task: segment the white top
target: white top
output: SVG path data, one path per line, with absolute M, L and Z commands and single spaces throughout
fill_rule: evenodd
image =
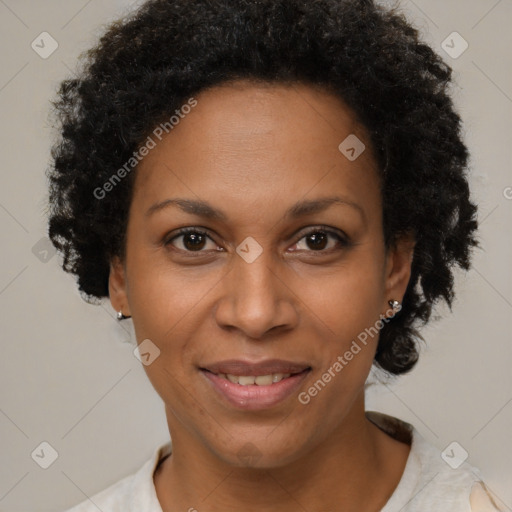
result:
M 381 512 L 493 512 L 501 510 L 493 501 L 484 484 L 479 470 L 466 462 L 461 462 L 464 452 L 456 445 L 447 447 L 444 457 L 451 463 L 445 462 L 439 450 L 424 439 L 412 425 L 402 420 L 374 411 L 366 411 L 367 418 L 387 433 L 396 439 L 407 442 L 411 448 L 401 480 Z M 109 487 L 64 512 L 153 512 L 163 512 L 156 493 L 153 477 L 154 472 L 160 460 L 171 453 L 171 441 L 155 449 L 151 458 L 135 473 L 120 480 Z

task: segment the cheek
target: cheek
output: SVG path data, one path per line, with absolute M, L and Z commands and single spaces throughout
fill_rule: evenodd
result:
M 383 288 L 379 279 L 381 275 L 380 268 L 373 260 L 361 258 L 357 264 L 349 265 L 327 279 L 322 280 L 323 288 L 310 288 L 310 307 L 315 314 L 311 315 L 318 344 L 317 356 L 320 363 L 311 379 L 298 398 L 305 419 L 317 418 L 318 436 L 326 435 L 340 423 L 354 401 L 364 389 L 364 385 L 372 366 L 378 340 Z
M 141 251 L 134 255 L 127 269 L 129 277 L 128 299 L 133 318 L 141 337 L 160 339 L 165 342 L 182 339 L 180 328 L 184 329 L 193 322 L 195 308 L 200 307 L 201 302 L 208 299 L 208 293 L 215 287 L 215 283 L 221 279 L 223 274 L 220 268 L 180 267 L 167 261 L 164 256 Z
M 336 422 L 340 413 L 356 395 L 365 382 L 372 365 L 377 345 L 384 288 L 380 260 L 373 255 L 378 254 L 378 247 L 368 248 L 348 257 L 342 266 L 329 275 L 325 275 L 313 282 L 305 279 L 306 284 L 304 296 L 314 330 L 313 337 L 319 340 L 317 355 L 320 363 L 311 386 L 306 389 L 306 395 L 301 403 L 311 408 L 309 412 L 332 420 Z M 336 409 L 330 409 L 333 404 L 337 404 Z
M 321 329 L 322 325 L 331 338 L 340 342 L 340 348 L 350 340 L 358 336 L 361 332 L 375 324 L 381 312 L 384 288 L 381 268 L 375 258 L 361 251 L 344 261 L 342 265 L 331 272 L 312 278 L 304 278 L 300 284 L 300 296 L 308 313 Z
M 182 383 L 189 381 L 193 370 L 192 364 L 197 356 L 197 344 L 204 345 L 205 335 L 200 332 L 208 313 L 205 308 L 209 301 L 209 294 L 214 293 L 216 285 L 225 273 L 220 267 L 200 270 L 192 268 L 179 268 L 150 253 L 133 251 L 127 267 L 129 278 L 128 298 L 130 305 L 136 337 L 139 343 L 147 339 L 154 343 L 160 352 L 158 356 L 150 365 L 144 366 L 146 374 L 159 395 L 169 404 L 177 399 L 193 408 L 193 404 L 189 404 Z

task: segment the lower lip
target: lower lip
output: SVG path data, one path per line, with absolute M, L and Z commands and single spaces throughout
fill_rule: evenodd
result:
M 264 386 L 252 385 L 245 386 L 233 383 L 206 370 L 201 370 L 202 374 L 209 380 L 216 392 L 226 399 L 233 406 L 245 410 L 261 410 L 269 408 L 275 405 L 289 397 L 296 392 L 310 371 L 309 369 L 297 374 L 293 375 L 276 383 Z

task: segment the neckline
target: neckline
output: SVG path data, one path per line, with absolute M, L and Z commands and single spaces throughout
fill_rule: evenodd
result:
M 414 490 L 417 486 L 421 475 L 421 467 L 420 452 L 424 449 L 423 440 L 413 425 L 398 418 L 376 411 L 365 411 L 366 417 L 379 428 L 392 437 L 397 440 L 409 444 L 411 448 L 403 472 L 399 481 L 391 496 L 383 507 L 379 512 L 394 512 L 397 510 L 402 510 L 410 500 Z
M 366 410 L 365 413 L 366 418 L 374 424 L 381 430 L 396 440 L 412 446 L 414 435 L 414 427 L 410 424 L 398 418 L 376 411 Z

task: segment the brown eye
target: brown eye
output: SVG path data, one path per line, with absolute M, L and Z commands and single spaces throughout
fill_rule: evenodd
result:
M 305 234 L 295 245 L 296 248 L 291 251 L 304 250 L 308 252 L 327 253 L 331 251 L 346 247 L 350 244 L 347 239 L 333 230 L 329 229 L 316 228 Z M 171 245 L 180 251 L 188 253 L 196 253 L 207 252 L 207 244 L 210 240 L 213 245 L 212 250 L 218 249 L 218 247 L 208 234 L 204 231 L 194 228 L 184 228 L 179 231 L 178 234 L 172 237 L 165 242 L 165 246 Z M 302 248 L 298 247 L 302 240 L 305 240 L 305 247 Z M 329 245 L 329 240 L 334 240 L 334 244 Z
M 181 243 L 182 247 L 176 247 L 179 249 L 188 252 L 202 252 L 208 240 L 210 240 L 213 242 L 206 232 L 195 229 L 183 229 L 175 236 L 165 242 L 165 246 L 170 245 L 177 246 L 173 243 L 177 240 L 182 239 Z
M 190 233 L 183 235 L 183 244 L 187 250 L 199 250 L 203 248 L 205 244 L 205 236 L 201 234 L 195 233 Z
M 305 240 L 305 250 L 315 252 L 330 252 L 328 251 L 345 247 L 349 245 L 347 240 L 335 231 L 324 229 L 318 229 L 318 228 L 307 233 L 297 242 L 296 247 L 300 244 L 301 240 Z M 338 243 L 333 245 L 335 246 L 328 247 L 330 238 L 334 239 Z
M 307 235 L 306 239 L 309 247 L 315 250 L 321 250 L 325 248 L 328 243 L 328 235 L 322 232 L 314 233 L 313 234 Z

